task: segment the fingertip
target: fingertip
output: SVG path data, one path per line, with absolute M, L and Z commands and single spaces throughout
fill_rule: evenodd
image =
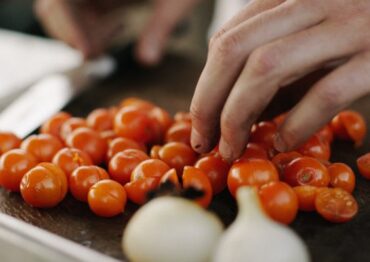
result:
M 283 139 L 281 135 L 279 134 L 281 133 L 277 133 L 274 137 L 273 141 L 273 145 L 276 151 L 277 150 L 279 152 L 286 152 L 288 149 L 288 147 L 286 143 Z
M 209 138 L 209 137 L 202 135 L 197 129 L 193 127 L 191 133 L 191 145 L 195 152 L 200 153 L 200 154 L 209 152 L 211 149 L 211 144 Z
M 221 137 L 219 147 L 219 151 L 223 159 L 229 163 L 231 163 L 239 157 L 242 153 L 236 148 L 230 145 L 225 139 Z

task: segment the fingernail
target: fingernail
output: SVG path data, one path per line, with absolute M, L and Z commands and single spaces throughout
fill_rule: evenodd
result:
M 194 128 L 192 128 L 191 135 L 191 144 L 194 150 L 199 153 L 206 153 L 209 147 L 209 142 L 207 138 L 203 136 Z
M 273 144 L 275 149 L 280 152 L 285 152 L 287 150 L 287 146 L 285 142 L 283 140 L 280 134 L 276 134 L 274 137 Z
M 219 147 L 219 151 L 224 160 L 225 160 L 230 163 L 234 160 L 233 157 L 233 152 L 232 147 L 224 140 L 226 139 L 221 138 L 220 140 Z

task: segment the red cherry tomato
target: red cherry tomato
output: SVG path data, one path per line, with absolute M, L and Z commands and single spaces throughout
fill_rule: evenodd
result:
M 22 142 L 21 147 L 21 148 L 35 156 L 38 161 L 41 162 L 51 162 L 54 156 L 57 152 L 63 148 L 63 145 L 61 141 L 57 138 L 49 134 L 41 134 L 37 135 L 32 135 Z
M 14 134 L 10 132 L 0 132 L 0 155 L 1 155 L 13 149 L 19 148 L 21 144 L 21 139 Z
M 352 220 L 358 211 L 358 206 L 357 202 L 353 196 L 345 190 L 338 188 L 327 188 L 322 190 L 316 195 L 315 206 L 317 211 L 322 217 L 331 222 L 336 223 L 341 223 L 346 222 Z
M 159 181 L 157 178 L 143 178 L 127 183 L 124 187 L 127 193 L 128 199 L 132 202 L 138 205 L 142 205 L 146 203 L 148 199 L 147 197 L 148 193 L 154 190 L 158 187 Z
M 101 180 L 105 179 L 109 179 L 109 175 L 103 168 L 96 166 L 81 166 L 74 170 L 69 178 L 69 186 L 71 194 L 79 201 L 87 202 L 88 194 L 90 188 L 96 183 Z
M 64 148 L 59 151 L 54 157 L 52 161 L 54 164 L 59 166 L 64 172 L 67 176 L 69 179 L 69 177 L 74 170 L 81 166 L 92 165 L 92 161 L 90 157 L 84 152 L 78 149 L 68 148 Z
M 363 116 L 357 112 L 351 110 L 347 110 L 341 112 L 332 119 L 331 123 L 331 127 L 334 133 L 335 137 L 346 140 L 353 140 L 356 146 L 361 146 L 366 135 L 366 122 Z
M 318 135 L 313 135 L 309 140 L 300 147 L 297 151 L 303 155 L 313 157 L 322 160 L 329 160 L 331 152 L 330 148 L 330 144 L 326 141 L 322 140 Z
M 197 158 L 197 154 L 193 151 L 191 147 L 186 144 L 179 142 L 173 142 L 163 145 L 159 151 L 159 158 L 169 165 L 170 167 L 175 168 L 178 173 L 181 174 L 185 165 L 192 165 L 196 162 Z
M 191 123 L 189 122 L 184 121 L 180 122 L 176 122 L 168 129 L 165 137 L 165 141 L 166 143 L 173 142 L 181 142 L 190 145 L 191 127 Z
M 107 156 L 106 157 L 108 161 L 116 154 L 123 151 L 127 149 L 135 149 L 140 150 L 144 152 L 146 152 L 146 148 L 145 145 L 139 143 L 134 140 L 122 137 L 120 137 L 113 140 L 109 143 L 109 147 L 107 152 Z
M 45 134 L 49 134 L 54 136 L 57 137 L 62 140 L 62 137 L 60 136 L 61 130 L 62 125 L 69 119 L 72 117 L 69 113 L 63 112 L 59 112 L 48 120 L 41 126 L 40 133 Z
M 181 189 L 181 187 L 176 170 L 173 168 L 169 170 L 161 177 L 160 181 L 160 185 L 161 184 L 168 182 L 171 182 L 177 189 Z
M 55 206 L 59 204 L 65 197 L 68 191 L 67 177 L 60 167 L 51 163 L 41 163 L 26 173 L 23 177 L 20 184 L 20 191 L 22 196 L 26 203 L 34 207 L 43 208 L 50 208 Z
M 25 173 L 37 165 L 37 161 L 35 157 L 31 154 L 21 149 L 14 149 L 7 152 L 1 156 L 0 161 L 0 185 L 10 191 L 19 192 L 20 188 L 19 188 L 21 180 Z
M 346 191 L 350 193 L 352 193 L 354 189 L 355 185 L 355 176 L 351 168 L 347 165 L 343 163 L 333 163 L 328 167 L 328 171 L 331 179 L 329 184 L 333 187 L 337 188 L 341 188 Z
M 258 144 L 254 143 L 248 143 L 245 150 L 243 154 L 236 162 L 242 162 L 247 161 L 252 158 L 268 159 L 268 155 L 266 149 L 262 146 Z
M 332 143 L 333 139 L 334 139 L 334 135 L 332 130 L 330 126 L 331 125 L 326 125 L 316 133 L 318 137 L 320 137 L 323 141 L 327 141 L 329 144 Z
M 203 171 L 198 168 L 194 167 L 186 166 L 184 170 L 182 177 L 183 185 L 184 189 L 192 187 L 198 190 L 199 190 L 203 191 L 204 195 L 201 197 L 196 199 L 195 202 L 202 206 L 203 207 L 207 208 L 211 202 L 213 194 L 212 190 L 212 186 L 210 181 L 207 176 Z
M 170 168 L 164 161 L 157 159 L 147 159 L 138 164 L 132 172 L 131 175 L 131 181 L 133 181 L 144 178 L 154 178 L 158 180 L 159 181 L 162 176 L 168 171 L 170 170 Z
M 276 125 L 278 127 L 282 125 L 286 118 L 289 112 L 284 112 L 286 113 L 283 113 L 277 116 L 273 119 L 273 121 Z
M 370 153 L 368 153 L 362 156 L 357 159 L 357 165 L 360 173 L 364 178 L 369 179 L 370 179 Z
M 260 122 L 256 125 L 254 125 L 251 131 L 249 139 L 250 142 L 253 142 L 261 145 L 267 149 L 273 148 L 273 140 L 275 135 L 277 131 L 277 127 L 275 123 L 271 122 L 263 121 L 264 122 Z
M 227 184 L 227 177 L 230 167 L 230 165 L 220 157 L 209 155 L 211 156 L 206 156 L 200 159 L 196 162 L 195 167 L 199 168 L 200 169 L 206 174 L 210 181 L 212 186 L 213 192 L 215 194 L 217 194 L 221 192 L 226 188 Z
M 141 143 L 146 143 L 150 141 L 153 137 L 152 130 L 152 122 L 148 115 L 148 112 L 145 111 L 133 106 L 127 106 L 129 107 L 124 107 L 120 109 L 117 113 L 115 117 L 114 124 L 114 130 L 118 136 L 129 138 Z
M 287 165 L 284 171 L 284 178 L 287 183 L 292 186 L 307 185 L 322 187 L 328 186 L 330 182 L 330 176 L 327 169 L 321 162 L 314 158 L 310 157 L 301 157 L 294 160 Z
M 280 178 L 280 179 L 284 180 L 284 171 L 287 165 L 295 159 L 300 157 L 303 156 L 299 153 L 295 151 L 290 151 L 292 152 L 285 152 L 279 153 L 272 158 L 272 160 L 271 160 L 276 167 L 279 172 Z
M 159 156 L 159 152 L 161 148 L 161 146 L 157 145 L 155 145 L 151 148 L 150 153 L 150 157 L 154 159 L 158 159 L 160 158 Z
M 88 193 L 88 203 L 90 208 L 96 215 L 104 217 L 112 217 L 120 214 L 124 211 L 127 200 L 127 196 L 125 190 L 121 184 L 112 180 L 105 179 L 98 182 L 93 185 L 90 189 Z
M 92 111 L 88 116 L 86 120 L 89 127 L 95 130 L 100 132 L 113 129 L 113 125 L 114 115 L 113 111 L 108 109 L 103 108 L 99 108 Z
M 124 185 L 130 181 L 132 171 L 133 171 L 138 164 L 145 160 L 150 159 L 143 151 L 136 149 L 127 149 L 122 152 L 118 153 L 113 157 L 109 163 L 109 173 L 112 179 Z
M 313 186 L 306 185 L 302 186 L 298 186 L 293 188 L 297 196 L 299 205 L 299 210 L 310 212 L 308 211 L 314 211 L 315 209 L 315 201 L 317 194 L 322 188 L 317 187 Z
M 180 112 L 182 111 L 178 112 L 174 115 L 174 118 L 175 122 L 187 122 L 191 123 L 192 121 L 191 116 L 189 112 Z
M 62 125 L 60 129 L 60 136 L 63 141 L 66 141 L 68 136 L 75 130 L 82 127 L 88 127 L 86 120 L 82 118 L 74 117 L 70 117 L 72 118 L 67 119 Z
M 227 181 L 229 192 L 235 197 L 237 189 L 241 186 L 255 186 L 259 187 L 263 185 L 272 181 L 278 181 L 279 179 L 278 172 L 272 162 L 267 160 L 254 158 L 245 162 L 233 164 L 229 172 Z
M 287 184 L 279 181 L 275 181 L 264 185 L 260 188 L 259 193 L 260 198 L 263 206 L 269 216 L 276 221 L 285 224 L 290 224 L 295 218 L 297 214 L 298 210 L 298 200 L 296 195 L 292 188 Z
M 100 135 L 99 133 L 89 128 L 78 128 L 69 135 L 67 139 L 67 145 L 70 147 L 79 149 L 83 151 L 89 155 L 95 164 L 101 164 L 105 158 L 107 150 L 107 145 L 104 139 Z

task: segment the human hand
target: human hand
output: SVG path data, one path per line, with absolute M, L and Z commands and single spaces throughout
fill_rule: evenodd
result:
M 94 57 L 100 54 L 107 48 L 110 41 L 114 34 L 121 29 L 122 25 L 117 21 L 110 19 L 110 14 L 113 10 L 127 1 L 115 0 L 35 0 L 35 11 L 46 30 L 50 35 L 63 41 L 81 51 L 86 58 Z M 138 40 L 136 54 L 139 61 L 145 64 L 155 64 L 160 60 L 168 38 L 170 34 L 175 27 L 188 13 L 191 9 L 200 0 L 155 0 L 152 15 Z
M 219 129 L 221 133 L 219 151 L 224 158 L 231 161 L 238 157 L 243 151 L 248 140 L 248 134 L 252 125 L 279 90 L 296 80 L 318 69 L 335 64 L 337 67 L 314 84 L 302 99 L 296 104 L 280 127 L 274 142 L 276 149 L 280 151 L 288 151 L 298 146 L 342 109 L 346 107 L 352 102 L 370 92 L 370 41 L 368 28 L 370 24 L 370 2 L 365 0 L 334 0 L 330 1 L 310 0 L 254 0 L 220 30 L 210 41 L 207 63 L 198 82 L 191 106 L 193 126 L 191 143 L 194 149 L 201 153 L 209 151 L 218 140 Z

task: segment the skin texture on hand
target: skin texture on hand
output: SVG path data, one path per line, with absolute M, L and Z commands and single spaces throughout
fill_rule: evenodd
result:
M 34 6 L 35 12 L 46 30 L 50 35 L 65 42 L 75 48 L 81 51 L 86 58 L 94 57 L 101 54 L 108 46 L 112 37 L 124 26 L 114 19 L 110 19 L 110 12 L 128 2 L 123 0 L 36 0 Z M 138 40 L 136 51 L 136 56 L 141 63 L 150 65 L 158 63 L 161 58 L 170 34 L 176 26 L 190 11 L 200 0 L 155 0 L 152 15 Z
M 280 89 L 310 73 L 324 67 L 336 65 L 335 69 L 324 76 L 315 83 L 301 100 L 294 106 L 281 126 L 275 139 L 275 148 L 280 151 L 288 151 L 302 143 L 317 130 L 331 119 L 335 114 L 355 100 L 369 93 L 370 89 L 370 31 L 370 1 L 362 0 L 333 0 L 329 1 L 313 0 L 254 0 L 242 10 L 217 33 L 213 37 L 210 42 L 207 62 L 197 85 L 190 109 L 193 121 L 192 145 L 197 152 L 203 153 L 212 149 L 221 134 L 219 149 L 223 157 L 230 161 L 235 159 L 242 153 L 248 140 L 249 131 L 252 125 Z

